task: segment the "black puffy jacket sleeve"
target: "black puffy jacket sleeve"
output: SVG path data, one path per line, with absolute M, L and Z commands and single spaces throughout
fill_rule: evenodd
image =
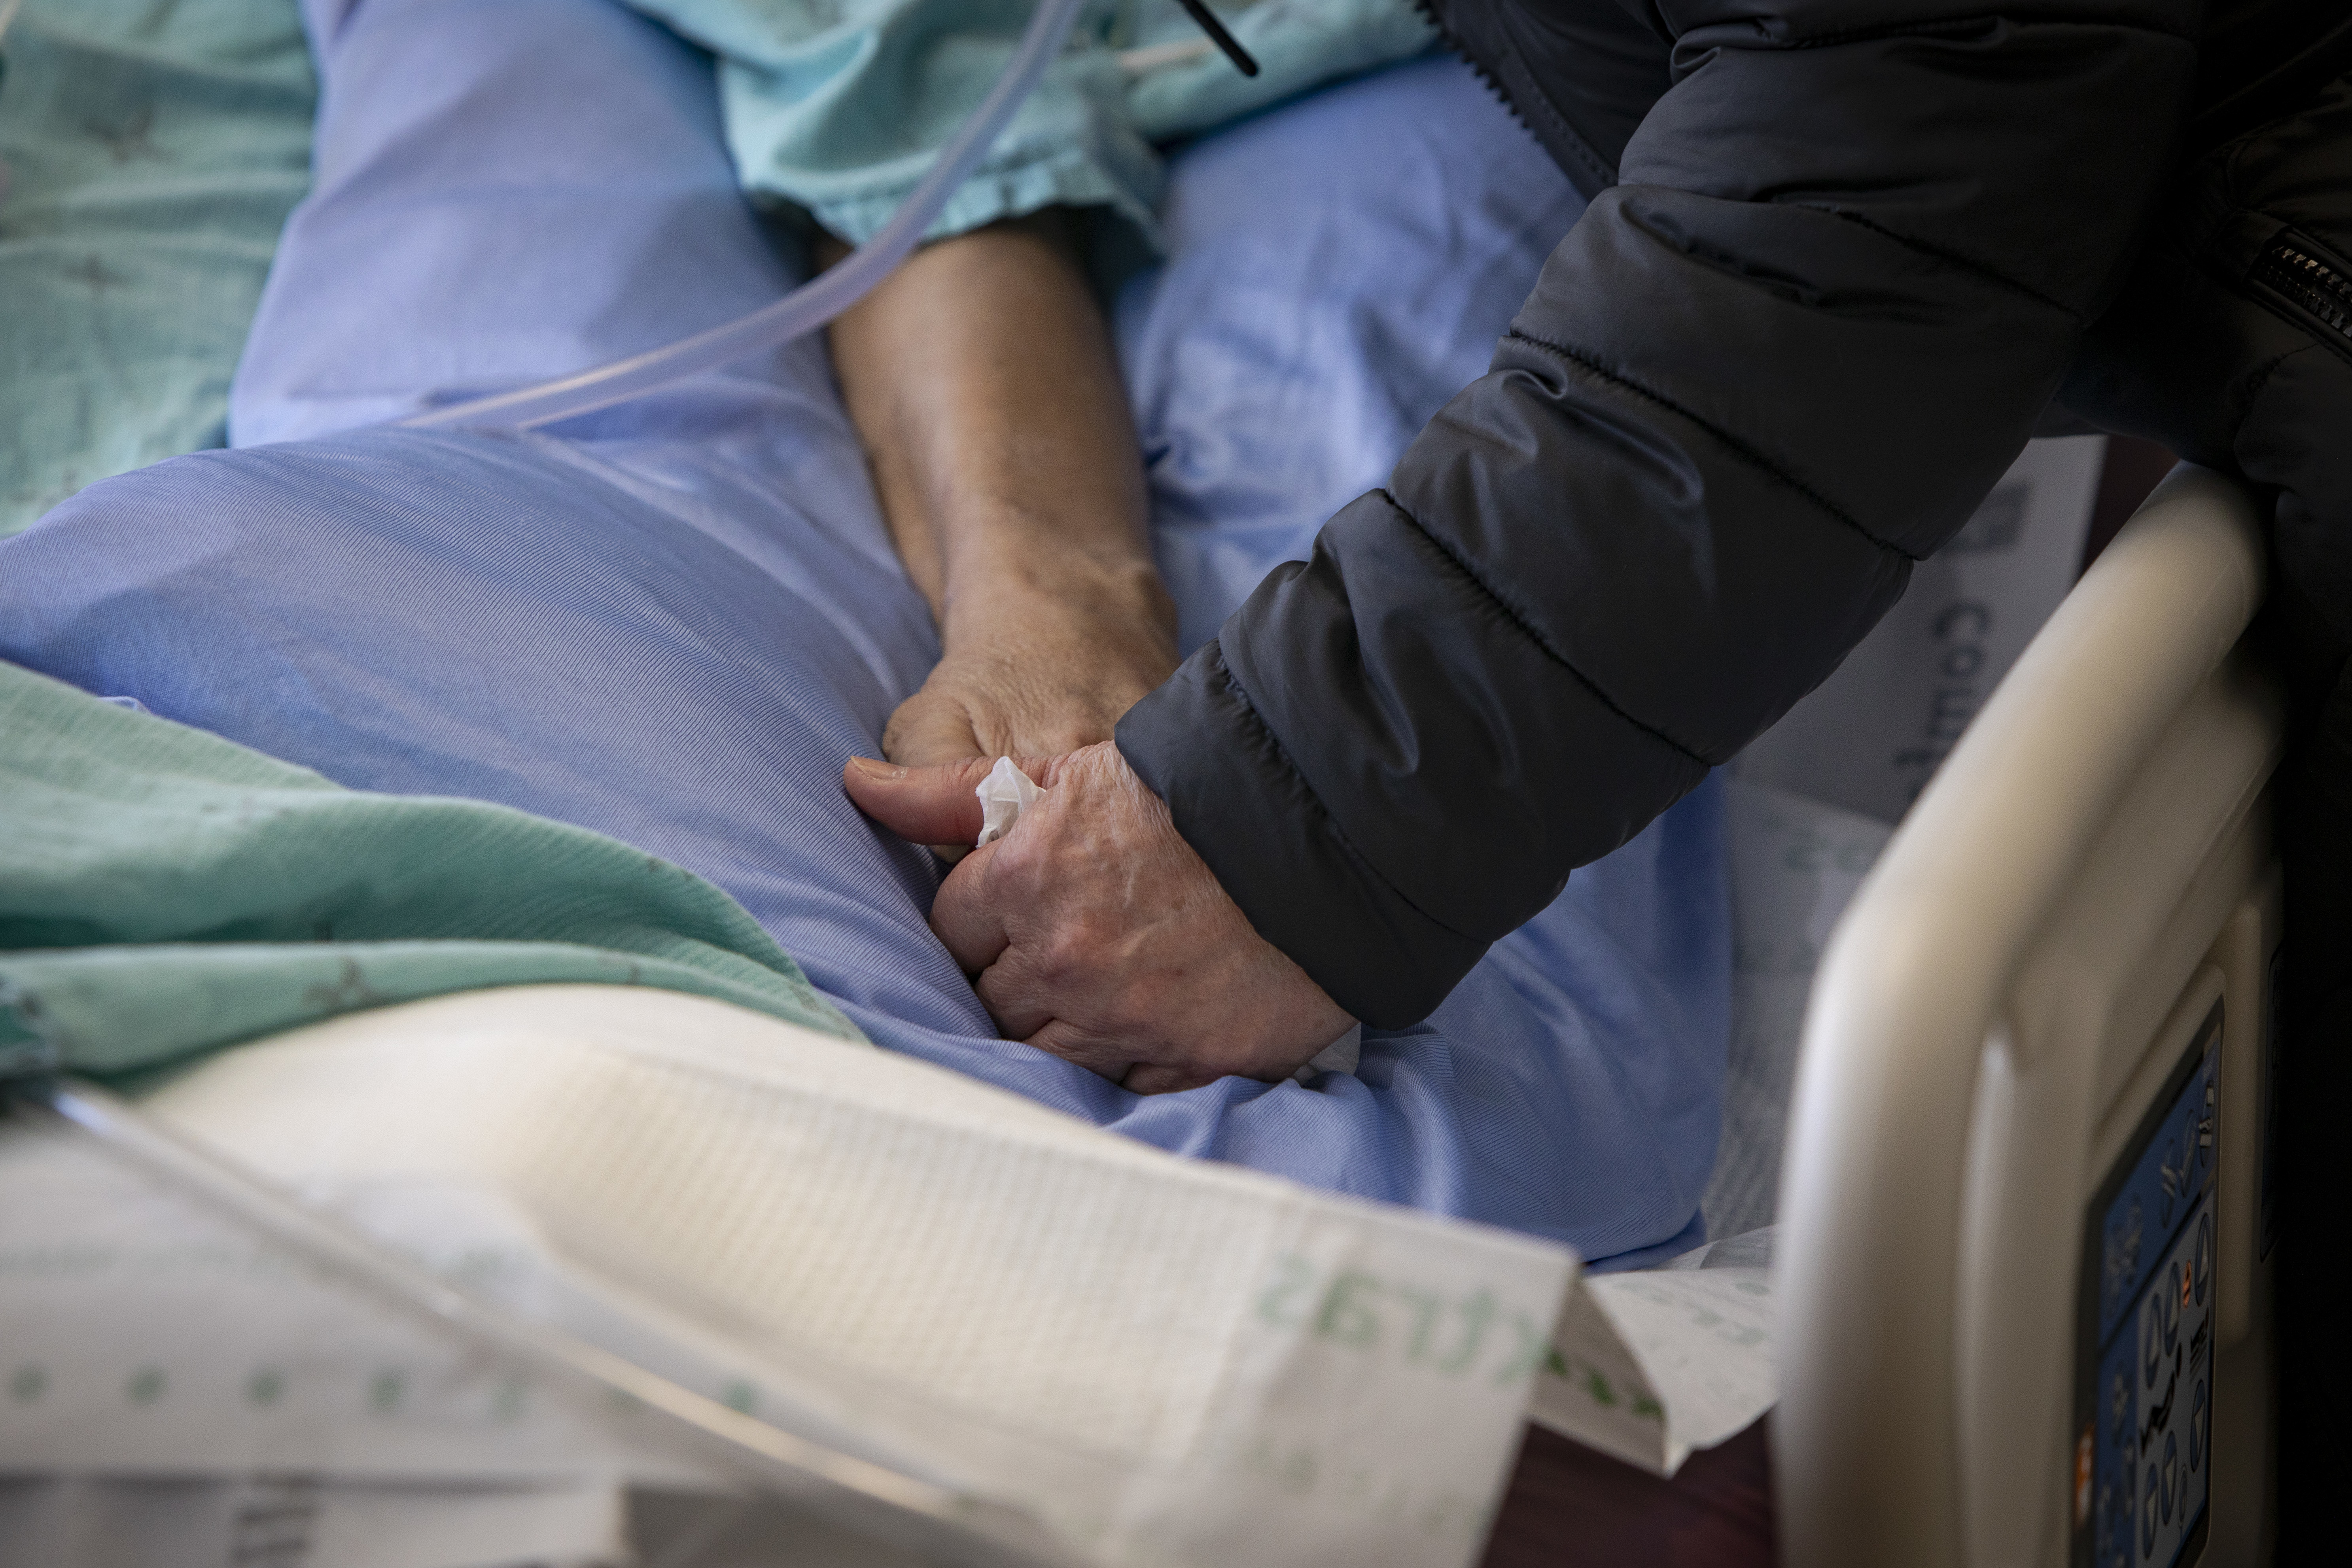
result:
M 1911 565 L 1953 534 L 2020 450 L 2063 374 L 2082 329 L 2113 293 L 2168 163 L 2196 69 L 2194 0 L 1659 0 L 1647 13 L 1672 46 L 1671 83 L 1626 142 L 1617 174 L 1552 256 L 1485 376 L 1454 398 L 1409 447 L 1387 489 L 1361 496 L 1324 527 L 1310 561 L 1275 571 L 1211 642 L 1119 724 L 1118 745 L 1255 927 L 1360 1019 L 1391 1027 L 1426 1016 L 1486 948 L 1557 897 L 1571 869 L 1620 846 L 1821 681 L 1904 590 Z

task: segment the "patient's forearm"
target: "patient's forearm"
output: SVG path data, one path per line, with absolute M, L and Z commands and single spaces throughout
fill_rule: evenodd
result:
M 1141 461 L 1110 341 L 1058 215 L 1047 214 L 984 229 L 923 248 L 831 329 L 831 344 L 846 403 L 867 449 L 880 499 L 900 555 L 940 620 L 945 658 L 933 683 L 892 724 L 897 761 L 940 761 L 976 752 L 1055 752 L 1104 739 L 1119 713 L 1173 668 L 1172 611 L 1148 554 Z
M 1064 237 L 1065 219 L 1051 212 L 992 226 L 920 249 L 831 329 L 831 345 L 849 410 L 866 443 L 893 533 L 913 577 L 945 622 L 962 584 L 1078 557 L 1112 571 L 1145 562 L 1141 471 L 1133 429 L 1105 326 Z

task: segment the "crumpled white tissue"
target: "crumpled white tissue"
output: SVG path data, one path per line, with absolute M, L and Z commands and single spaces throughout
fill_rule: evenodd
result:
M 1034 803 L 1045 792 L 1008 757 L 1001 757 L 974 791 L 983 808 L 983 825 L 974 847 L 985 847 L 1010 833 L 1023 811 Z

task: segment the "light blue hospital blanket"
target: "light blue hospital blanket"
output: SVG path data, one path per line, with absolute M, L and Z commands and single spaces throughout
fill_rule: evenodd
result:
M 937 657 L 929 614 L 896 563 L 819 345 L 806 342 L 540 435 L 423 434 L 358 428 L 446 396 L 569 370 L 709 325 L 773 298 L 791 275 L 745 208 L 724 149 L 709 61 L 602 0 L 371 0 L 329 27 L 316 189 L 290 223 L 234 395 L 238 451 L 201 453 L 94 486 L 0 549 L 0 656 L 367 788 L 487 799 L 608 834 L 704 875 L 733 896 L 875 1042 L 960 1069 L 1157 1146 L 1565 1239 L 1593 1258 L 1650 1250 L 1690 1234 L 1715 1146 L 1727 1010 L 1728 928 L 1717 796 L 1701 790 L 1501 944 L 1426 1024 L 1367 1037 L 1359 1071 L 1276 1086 L 1237 1079 L 1148 1100 L 997 1035 L 924 921 L 939 868 L 860 818 L 835 782 Z M 1160 553 L 1193 640 L 1349 495 L 1381 478 L 1406 436 L 1475 373 L 1577 204 L 1551 167 L 1458 65 L 1428 60 L 1354 83 L 1216 134 L 1173 159 L 1163 216 L 1172 259 L 1121 297 L 1118 332 L 1150 458 Z

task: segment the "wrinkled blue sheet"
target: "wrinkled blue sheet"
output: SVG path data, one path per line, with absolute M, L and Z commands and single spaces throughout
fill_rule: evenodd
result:
M 793 270 L 741 204 L 719 138 L 709 62 L 640 18 L 594 0 L 319 0 L 310 16 L 326 83 L 314 192 L 289 224 L 235 390 L 232 451 L 196 454 L 94 486 L 0 549 L 0 656 L 371 789 L 478 796 L 598 829 L 688 867 L 733 893 L 878 1043 L 979 1077 L 1157 1146 L 1567 1240 L 1591 1257 L 1642 1256 L 1691 1238 L 1717 1137 L 1730 966 L 1719 802 L 1702 789 L 1501 944 L 1426 1024 L 1366 1037 L 1359 1071 L 1275 1086 L 1236 1079 L 1150 1100 L 1000 1037 L 924 921 L 938 868 L 860 818 L 836 782 L 937 657 L 929 616 L 896 563 L 820 347 L 807 342 L 540 435 L 428 434 L 359 428 L 440 399 L 569 370 L 713 324 L 774 297 Z M 1458 65 L 1412 63 L 1224 130 L 1172 159 L 1169 265 L 1126 288 L 1116 318 L 1151 469 L 1158 543 L 1192 644 L 1345 499 L 1381 479 L 1406 437 L 1473 374 L 1577 204 L 1561 179 Z

